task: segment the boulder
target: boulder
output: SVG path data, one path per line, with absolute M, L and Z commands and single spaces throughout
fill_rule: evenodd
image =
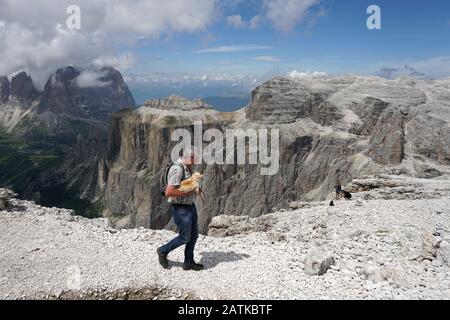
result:
M 440 242 L 438 252 L 439 255 L 442 259 L 445 264 L 450 267 L 450 239 L 447 239 Z
M 0 210 L 6 210 L 12 207 L 11 206 L 10 200 L 17 196 L 17 194 L 16 194 L 10 190 L 6 189 L 0 189 Z
M 335 260 L 333 256 L 317 250 L 315 250 L 308 253 L 304 261 L 304 269 L 305 273 L 312 276 L 315 275 L 324 275 L 328 270 L 331 266 L 335 264 Z

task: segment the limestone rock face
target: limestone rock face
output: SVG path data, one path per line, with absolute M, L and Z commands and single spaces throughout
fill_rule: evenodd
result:
M 81 69 L 68 66 L 59 69 L 49 77 L 43 92 L 36 91 L 30 76 L 23 72 L 14 76 L 9 84 L 7 77 L 0 77 L 0 130 L 8 135 L 5 143 L 11 142 L 0 164 L 0 185 L 6 185 L 19 193 L 21 197 L 34 200 L 48 206 L 72 206 L 82 215 L 84 207 L 89 206 L 91 201 L 95 199 L 98 180 L 97 176 L 99 159 L 103 155 L 108 135 L 108 122 L 112 113 L 126 107 L 134 107 L 135 102 L 120 73 L 112 68 L 93 68 Z M 16 159 L 20 159 L 21 164 L 17 165 Z
M 316 122 L 324 125 L 331 124 L 341 117 L 334 105 L 327 100 L 329 92 L 325 91 L 315 90 L 305 85 L 294 82 L 286 78 L 276 78 L 271 81 L 265 83 L 252 92 L 252 101 L 247 111 L 247 116 L 249 120 L 265 124 L 276 123 L 290 123 L 294 122 L 299 118 L 305 118 L 309 117 L 313 118 Z
M 373 130 L 370 141 L 370 147 L 368 151 L 369 156 L 376 162 L 386 165 L 393 164 L 400 164 L 404 158 L 405 135 L 404 130 L 405 115 L 399 110 L 393 110 L 391 109 L 381 115 Z
M 10 93 L 13 98 L 20 102 L 25 103 L 29 103 L 38 97 L 38 93 L 33 84 L 31 77 L 24 72 L 20 72 L 12 78 L 11 83 Z
M 10 83 L 8 78 L 4 76 L 1 76 L 0 79 L 0 103 L 4 103 L 8 101 L 9 100 L 10 88 Z
M 448 80 L 433 81 L 404 78 L 389 80 L 376 77 L 330 77 L 326 76 L 297 79 L 278 77 L 253 90 L 252 102 L 245 108 L 233 113 L 218 113 L 200 101 L 190 101 L 179 97 L 150 101 L 136 111 L 128 110 L 113 115 L 107 154 L 99 165 L 99 183 L 104 215 L 111 218 L 116 227 L 137 227 L 165 228 L 170 220 L 167 202 L 160 195 L 159 179 L 163 168 L 169 161 L 170 153 L 176 142 L 171 141 L 171 133 L 177 128 L 185 128 L 193 132 L 193 121 L 202 121 L 204 130 L 214 128 L 224 132 L 229 128 L 252 129 L 278 129 L 280 134 L 279 147 L 279 171 L 269 177 L 260 174 L 261 165 L 229 164 L 199 165 L 196 169 L 204 172 L 203 187 L 207 195 L 205 203 L 197 203 L 201 233 L 207 233 L 209 225 L 216 215 L 246 216 L 253 218 L 288 207 L 291 202 L 302 200 L 323 200 L 330 194 L 337 180 L 345 184 L 361 176 L 377 174 L 400 174 L 433 179 L 449 172 L 450 110 L 450 89 Z
M 362 123 L 355 128 L 353 132 L 359 135 L 370 135 L 377 124 L 380 117 L 389 105 L 389 103 L 379 99 L 372 97 L 368 97 L 363 100 L 363 107 L 355 107 L 351 110 L 360 117 Z
M 49 111 L 56 114 L 65 114 L 85 118 L 90 118 L 103 121 L 107 121 L 112 113 L 126 107 L 134 107 L 135 103 L 133 98 L 120 73 L 116 70 L 112 68 L 105 68 L 90 70 L 80 70 L 73 67 L 66 67 L 57 70 L 55 74 L 51 75 L 46 85 L 37 111 L 41 113 Z M 89 78 L 93 78 L 92 82 L 83 81 L 85 72 Z

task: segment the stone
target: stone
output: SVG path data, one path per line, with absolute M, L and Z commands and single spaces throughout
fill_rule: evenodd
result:
M 450 241 L 448 240 L 444 240 L 440 242 L 438 252 L 439 256 L 441 256 L 443 261 L 446 265 L 450 267 Z
M 422 233 L 422 244 L 421 249 L 420 260 L 427 260 L 431 261 L 435 259 L 437 255 L 437 250 L 433 236 L 431 232 L 426 231 Z
M 315 275 L 323 275 L 329 270 L 331 266 L 335 264 L 335 260 L 333 256 L 325 254 L 316 250 L 308 253 L 304 261 L 304 269 L 305 273 L 312 276 Z
M 4 189 L 0 188 L 0 210 L 6 210 L 12 207 L 10 200 L 12 199 L 18 195 L 13 192 L 13 191 L 6 189 Z
M 55 297 L 56 299 L 60 299 L 64 292 L 60 287 L 59 289 L 57 289 L 55 293 Z
M 398 287 L 407 288 L 410 286 L 406 280 L 401 269 L 395 267 L 385 266 L 376 267 L 369 265 L 360 270 L 359 273 L 365 277 L 364 278 L 373 283 L 382 283 L 386 281 Z

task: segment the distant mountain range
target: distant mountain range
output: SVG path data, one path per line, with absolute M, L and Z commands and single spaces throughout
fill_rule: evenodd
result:
M 168 205 L 161 195 L 160 177 L 170 159 L 170 151 L 176 142 L 170 140 L 170 133 L 181 126 L 193 131 L 192 122 L 198 120 L 222 132 L 230 128 L 277 128 L 280 134 L 279 173 L 264 177 L 260 173 L 261 165 L 221 164 L 198 167 L 205 175 L 204 187 L 208 196 L 204 204 L 199 205 L 200 229 L 204 234 L 213 217 L 219 214 L 257 216 L 288 206 L 291 201 L 325 199 L 338 180 L 343 184 L 363 175 L 382 174 L 401 174 L 425 178 L 439 177 L 450 173 L 449 80 L 424 80 L 408 77 L 389 80 L 378 77 L 332 76 L 277 77 L 258 86 L 251 92 L 251 99 L 244 95 L 209 95 L 203 99 L 192 100 L 174 95 L 164 99 L 146 100 L 138 110 L 131 92 L 118 71 L 112 68 L 84 69 L 65 66 L 50 76 L 42 93 L 35 89 L 31 77 L 23 72 L 11 78 L 0 77 L 0 187 L 7 187 L 19 193 L 22 198 L 32 199 L 42 205 L 75 209 L 77 213 L 89 216 L 101 215 L 108 218 L 116 228 L 142 227 L 159 228 L 170 227 Z M 393 70 L 383 75 L 390 78 Z M 417 76 L 411 68 L 406 70 Z
M 108 138 L 108 124 L 111 114 L 123 108 L 135 106 L 135 101 L 119 71 L 109 67 L 84 69 L 68 66 L 58 70 L 50 76 L 42 92 L 35 89 L 32 78 L 23 71 L 10 78 L 4 76 L 0 77 L 0 186 L 9 187 L 19 193 L 21 197 L 32 199 L 43 205 L 67 207 L 82 212 L 90 211 L 91 200 L 94 196 L 97 183 L 97 158 L 105 146 Z
M 278 129 L 280 134 L 279 153 L 279 171 L 273 175 L 261 175 L 262 164 L 222 164 L 202 165 L 195 169 L 204 173 L 203 188 L 207 195 L 205 202 L 198 202 L 200 232 L 206 233 L 214 216 L 219 215 L 256 217 L 280 209 L 287 209 L 293 200 L 323 200 L 330 196 L 338 180 L 343 186 L 358 177 L 377 174 L 399 174 L 424 178 L 443 177 L 450 172 L 449 80 L 433 81 L 402 78 L 391 80 L 375 77 L 341 76 L 299 77 L 277 77 L 253 89 L 251 102 L 247 107 L 236 112 L 226 113 L 209 108 L 201 100 L 188 100 L 177 96 L 149 101 L 137 110 L 128 109 L 112 114 L 107 152 L 99 166 L 99 201 L 103 216 L 108 217 L 116 228 L 144 227 L 157 229 L 171 227 L 169 206 L 159 192 L 161 177 L 170 158 L 170 151 L 178 143 L 170 140 L 171 132 L 180 127 L 193 131 L 193 121 L 202 121 L 209 128 L 224 132 L 232 128 L 246 129 L 261 128 Z

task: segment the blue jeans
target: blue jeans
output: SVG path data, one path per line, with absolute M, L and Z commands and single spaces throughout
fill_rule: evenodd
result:
M 178 229 L 179 235 L 175 238 L 160 248 L 162 253 L 167 254 L 180 246 L 185 245 L 185 263 L 194 263 L 194 250 L 195 246 L 198 236 L 198 220 L 197 211 L 195 205 L 178 205 L 174 204 L 176 205 L 172 205 L 171 213 L 175 223 L 176 223 Z

